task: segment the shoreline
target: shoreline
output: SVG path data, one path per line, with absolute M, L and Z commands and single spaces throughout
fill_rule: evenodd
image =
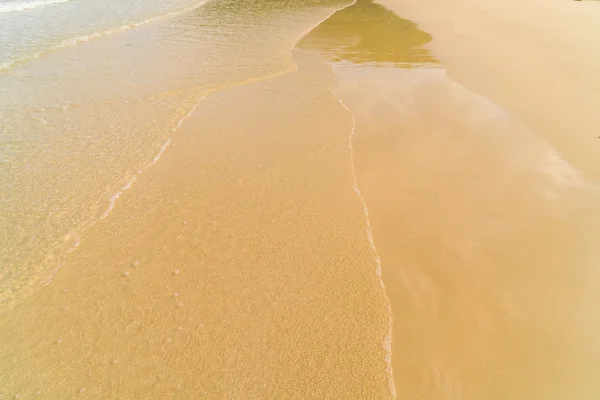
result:
M 335 93 L 353 114 L 356 124 L 354 140 L 357 181 L 366 203 L 383 269 L 383 278 L 393 314 L 393 371 L 399 398 L 504 399 L 508 398 L 561 399 L 569 396 L 587 399 L 599 385 L 589 377 L 598 368 L 595 339 L 600 331 L 600 316 L 588 308 L 597 302 L 597 286 L 592 278 L 597 251 L 592 239 L 598 235 L 598 189 L 576 169 L 563 159 L 541 134 L 525 124 L 511 110 L 455 80 L 451 71 L 422 61 L 433 61 L 421 48 L 431 37 L 407 20 L 365 0 L 357 10 L 349 9 L 326 22 L 302 43 L 302 48 L 324 54 L 335 76 Z
M 369 209 L 358 185 L 354 160 L 354 139 L 356 127 L 356 119 L 354 114 L 343 100 L 338 95 L 333 88 L 313 77 L 306 75 L 329 91 L 350 116 L 352 120 L 351 132 L 348 136 L 348 144 L 351 169 L 353 181 L 353 190 L 360 200 L 362 205 L 365 218 L 365 230 L 368 242 L 375 256 L 376 268 L 375 274 L 378 278 L 385 300 L 386 311 L 388 316 L 388 333 L 382 342 L 382 346 L 386 353 L 385 357 L 386 369 L 389 391 L 392 399 L 397 399 L 396 381 L 394 376 L 392 359 L 393 325 L 393 316 L 390 302 L 382 275 L 382 270 L 381 259 L 377 250 L 369 217 Z M 356 5 L 359 0 L 353 0 L 352 2 L 334 11 L 321 21 L 310 28 L 296 40 L 293 47 L 290 51 L 290 58 L 293 58 L 293 52 L 301 49 L 299 46 L 301 41 L 310 35 L 310 33 L 331 18 L 337 13 L 343 11 Z M 333 73 L 330 67 L 322 55 L 314 52 L 319 58 L 322 65 L 327 68 Z M 295 69 L 298 70 L 298 63 L 294 60 Z

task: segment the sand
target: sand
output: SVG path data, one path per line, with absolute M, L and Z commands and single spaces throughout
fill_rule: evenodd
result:
M 380 3 L 417 23 L 434 38 L 430 46 L 434 55 L 442 61 L 450 77 L 477 93 L 487 97 L 512 113 L 525 124 L 551 143 L 567 161 L 594 180 L 600 179 L 600 141 L 599 137 L 600 115 L 594 106 L 600 102 L 600 54 L 597 50 L 600 46 L 600 4 L 594 1 L 548 0 L 508 0 L 504 1 L 486 0 L 419 1 L 403 0 L 381 0 Z
M 448 79 L 443 70 L 407 70 L 403 72 L 381 69 L 362 74 L 339 70 L 342 81 L 338 94 L 356 114 L 355 162 L 359 185 L 366 201 L 393 316 L 392 362 L 399 398 L 450 399 L 560 399 L 570 396 L 593 399 L 600 389 L 595 379 L 600 351 L 596 339 L 600 333 L 600 316 L 593 305 L 598 303 L 598 274 L 595 261 L 599 256 L 595 239 L 599 236 L 600 197 L 597 187 L 584 179 L 535 134 L 503 109 Z

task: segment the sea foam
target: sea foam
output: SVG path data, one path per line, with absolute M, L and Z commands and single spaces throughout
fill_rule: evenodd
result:
M 0 13 L 16 12 L 30 10 L 51 5 L 66 3 L 72 0 L 33 0 L 35 1 L 23 2 L 16 2 L 0 3 Z
M 140 21 L 127 23 L 123 25 L 76 37 L 64 40 L 47 49 L 31 54 L 0 64 L 0 72 L 6 70 L 17 64 L 38 58 L 53 51 L 77 45 L 101 37 L 121 32 L 157 22 L 164 19 L 179 16 L 188 13 L 205 4 L 207 0 L 203 0 L 193 6 L 181 10 L 169 12 L 165 14 L 153 17 Z M 41 1 L 17 3 L 0 3 L 0 12 L 8 12 L 13 10 L 6 11 L 2 11 L 5 6 L 16 4 L 25 4 L 42 3 L 47 4 L 64 3 L 72 0 L 39 0 Z

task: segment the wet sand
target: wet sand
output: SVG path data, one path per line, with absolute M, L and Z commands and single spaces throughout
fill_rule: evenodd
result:
M 528 399 L 595 398 L 600 389 L 596 380 L 600 351 L 597 341 L 600 319 L 594 305 L 599 300 L 595 260 L 598 256 L 596 241 L 599 233 L 600 200 L 598 188 L 585 181 L 548 146 L 509 114 L 449 80 L 443 71 L 378 71 L 363 74 L 344 73 L 348 88 L 339 91 L 351 110 L 358 110 L 355 160 L 359 185 L 367 203 L 393 316 L 392 362 L 399 398 L 500 399 Z
M 434 41 L 432 54 L 428 54 L 430 36 L 408 21 L 390 15 L 388 10 L 368 1 L 338 13 L 318 27 L 299 44 L 322 55 L 337 77 L 335 90 L 357 119 L 354 143 L 357 182 L 366 201 L 393 316 L 392 362 L 399 399 L 595 399 L 600 391 L 596 373 L 600 367 L 600 315 L 594 305 L 598 303 L 597 240 L 600 235 L 600 190 L 590 174 L 573 167 L 584 158 L 564 158 L 545 131 L 535 131 L 510 110 L 450 79 L 462 73 L 475 75 L 498 89 L 501 82 L 491 78 L 487 70 L 479 70 L 455 53 L 449 61 L 449 73 L 432 56 L 455 52 Z M 563 113 L 552 117 L 585 128 L 561 139 L 576 146 L 595 125 L 577 120 L 573 114 Z M 594 79 L 571 102 L 580 106 L 594 95 Z M 501 88 L 513 98 L 530 99 L 538 95 L 507 85 Z M 402 45 L 390 52 L 389 36 L 404 31 Z M 554 111 L 546 101 L 526 109 L 529 113 Z M 340 32 L 337 25 L 353 26 L 352 31 Z M 578 81 L 563 80 L 576 91 Z M 422 2 L 407 4 L 406 8 L 424 6 Z M 498 56 L 483 51 L 479 58 Z M 402 10 L 405 4 L 398 1 L 397 9 Z

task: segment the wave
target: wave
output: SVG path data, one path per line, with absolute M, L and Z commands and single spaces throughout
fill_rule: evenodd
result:
M 23 2 L 18 2 L 0 3 L 0 13 L 16 12 L 20 11 L 31 10 L 36 8 L 43 7 L 50 5 L 66 3 L 72 0 L 35 0 L 37 1 Z
M 49 48 L 5 63 L 0 65 L 0 72 L 7 70 L 17 64 L 26 62 L 38 58 L 51 52 L 60 49 L 74 46 L 80 43 L 84 43 L 93 39 L 128 30 L 159 21 L 166 18 L 178 16 L 192 11 L 206 3 L 209 0 L 204 0 L 191 7 L 178 11 L 171 12 L 144 20 L 139 22 L 125 24 L 121 26 L 73 38 L 64 40 Z M 46 0 L 46 2 L 66 2 L 72 0 Z M 13 3 L 16 4 L 31 4 L 29 3 Z M 40 3 L 45 1 L 39 1 Z

